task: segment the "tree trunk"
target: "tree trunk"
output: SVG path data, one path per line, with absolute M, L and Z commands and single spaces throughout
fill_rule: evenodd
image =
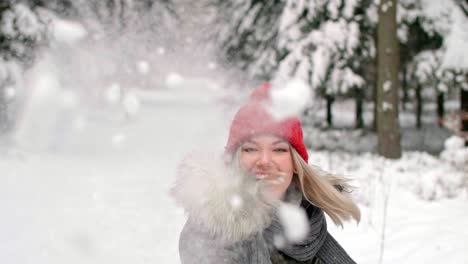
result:
M 377 132 L 377 104 L 378 106 L 377 97 L 377 82 L 373 90 L 374 90 L 373 97 L 374 106 L 373 111 L 373 116 L 372 131 Z
M 397 35 L 397 25 L 396 16 L 397 0 L 381 0 L 379 6 L 379 11 L 377 54 L 378 58 L 377 105 L 377 124 L 378 146 L 378 153 L 386 158 L 397 159 L 401 157 L 400 132 L 399 120 L 398 116 L 399 86 L 398 72 L 399 68 L 399 49 Z
M 334 99 L 332 96 L 328 95 L 326 96 L 327 112 L 327 123 L 330 128 L 333 124 L 332 106 Z
M 443 119 L 445 115 L 445 104 L 444 106 L 445 98 L 445 94 L 442 92 L 438 92 L 437 97 L 437 118 L 439 126 L 442 127 L 443 123 Z
M 468 146 L 468 90 L 464 90 L 462 87 L 461 92 L 461 97 L 460 95 L 461 102 L 460 107 L 461 105 L 461 132 L 465 137 L 465 146 Z
M 403 94 L 402 103 L 402 110 L 406 110 L 407 108 L 407 104 L 409 100 L 408 92 L 407 81 L 407 75 L 406 77 L 407 72 L 407 68 L 406 66 L 401 70 L 403 70 L 402 87 Z
M 356 128 L 360 128 L 359 129 L 364 127 L 363 116 L 363 90 L 361 89 L 359 90 L 358 91 L 356 97 L 356 106 L 355 115 L 356 113 L 355 120 L 355 124 Z
M 415 96 L 416 96 L 416 125 L 417 129 L 420 129 L 422 124 L 421 125 L 422 107 L 422 102 L 421 89 L 421 85 L 419 84 L 417 84 Z

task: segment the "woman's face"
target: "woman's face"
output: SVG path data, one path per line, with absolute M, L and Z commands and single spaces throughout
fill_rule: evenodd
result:
M 268 135 L 260 135 L 251 138 L 240 146 L 240 161 L 242 168 L 255 175 L 257 180 L 266 182 L 274 196 L 279 199 L 282 198 L 292 180 L 294 168 L 289 144 L 279 137 Z

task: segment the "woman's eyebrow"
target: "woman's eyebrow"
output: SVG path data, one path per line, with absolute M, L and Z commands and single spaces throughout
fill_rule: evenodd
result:
M 274 145 L 282 143 L 289 144 L 285 141 L 283 140 L 278 140 L 272 143 Z

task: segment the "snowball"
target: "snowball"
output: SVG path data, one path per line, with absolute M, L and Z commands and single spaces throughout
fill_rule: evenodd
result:
M 213 70 L 217 68 L 217 66 L 214 62 L 210 62 L 208 65 L 208 69 Z
M 16 95 L 16 91 L 15 87 L 11 86 L 7 86 L 4 91 L 4 95 L 6 100 L 10 100 L 14 98 Z
M 237 195 L 235 195 L 231 197 L 230 202 L 231 206 L 235 209 L 239 209 L 242 205 L 243 201 L 241 197 Z
M 157 50 L 157 52 L 160 56 L 161 55 L 165 54 L 166 51 L 165 50 L 163 47 L 159 47 Z
M 87 32 L 83 25 L 79 23 L 65 20 L 61 20 L 57 19 L 53 22 L 53 35 L 56 40 L 61 42 L 70 43 L 68 44 L 74 43 L 85 37 L 87 34 Z
M 309 230 L 309 226 L 307 218 L 305 211 L 301 208 L 297 206 L 291 204 L 285 203 L 281 203 L 278 209 L 278 216 L 280 221 L 284 228 L 286 238 L 290 241 L 297 243 L 302 241 L 306 237 Z
M 270 94 L 272 101 L 268 108 L 271 114 L 277 119 L 282 119 L 297 115 L 301 113 L 310 99 L 311 95 L 310 87 L 304 82 L 295 78 L 294 80 L 288 82 L 283 86 L 274 86 L 271 91 Z
M 106 89 L 105 94 L 105 98 L 107 102 L 111 104 L 115 104 L 119 102 L 121 98 L 121 89 L 119 84 L 115 83 Z
M 150 67 L 148 62 L 146 61 L 139 61 L 137 64 L 137 69 L 139 73 L 143 74 L 147 74 L 149 71 Z
M 124 107 L 126 112 L 131 115 L 133 115 L 137 113 L 139 111 L 140 107 L 140 101 L 137 95 L 133 93 L 129 92 L 124 97 L 122 103 Z
M 125 141 L 126 139 L 126 135 L 122 133 L 118 133 L 114 135 L 113 134 L 112 141 L 111 139 L 113 146 L 118 147 L 122 145 Z
M 166 85 L 172 87 L 179 86 L 183 84 L 184 82 L 184 80 L 182 76 L 177 73 L 173 72 L 172 72 L 168 74 L 166 78 Z
M 286 244 L 286 242 L 283 236 L 275 234 L 273 239 L 273 243 L 275 246 L 275 247 L 279 249 L 284 247 Z

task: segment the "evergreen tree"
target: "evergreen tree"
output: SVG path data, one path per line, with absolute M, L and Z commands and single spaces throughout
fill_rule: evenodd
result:
M 1 1 L 0 4 L 0 96 L 0 133 L 6 132 L 10 126 L 9 113 L 9 106 L 13 98 L 17 92 L 17 85 L 21 78 L 23 69 L 29 67 L 33 62 L 35 55 L 35 51 L 38 47 L 47 43 L 47 32 L 46 21 L 42 19 L 37 10 L 29 6 L 25 3 L 16 3 L 16 1 Z
M 285 55 L 285 51 L 279 49 L 277 44 L 280 19 L 284 5 L 284 1 L 278 0 L 265 1 L 253 0 L 235 0 L 231 1 L 215 0 L 210 0 L 209 4 L 216 7 L 217 14 L 214 18 L 214 24 L 216 24 L 215 37 L 220 51 L 221 59 L 224 64 L 236 67 L 246 71 L 252 77 L 264 80 L 271 80 L 277 68 L 278 63 Z

